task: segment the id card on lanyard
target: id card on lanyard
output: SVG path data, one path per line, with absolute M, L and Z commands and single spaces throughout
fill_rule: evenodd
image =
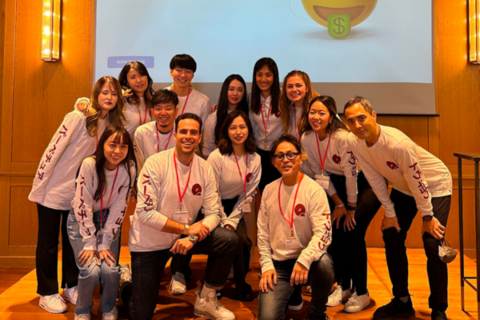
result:
M 295 192 L 294 200 L 292 208 L 290 222 L 286 217 L 283 212 L 281 204 L 281 187 L 283 183 L 283 178 L 280 182 L 278 192 L 278 202 L 279 208 L 283 218 L 288 224 L 290 228 L 290 233 L 286 233 L 286 239 L 285 243 L 286 249 L 292 250 L 296 250 L 302 246 L 298 238 L 295 234 L 294 225 L 294 218 L 295 214 L 294 212 L 299 188 L 304 177 L 303 173 Z
M 187 223 L 188 221 L 188 210 L 184 207 L 182 202 L 188 188 L 191 174 L 191 170 L 193 165 L 193 158 L 192 161 L 191 160 L 188 176 L 187 182 L 182 194 L 180 187 L 178 172 L 175 154 L 175 152 L 173 152 L 173 161 L 174 161 L 176 177 L 178 193 L 179 197 L 179 208 L 175 210 L 173 220 L 174 220 L 181 223 Z M 185 221 L 187 222 L 182 222 Z
M 315 179 L 316 181 L 325 191 L 329 189 L 330 185 L 330 178 L 328 175 L 324 175 L 324 169 L 327 155 L 332 133 L 329 134 L 329 138 L 327 144 L 327 145 L 324 156 L 322 157 L 320 149 L 319 142 L 318 134 L 316 133 L 315 133 L 317 145 L 317 148 L 321 164 L 321 175 L 315 175 Z
M 247 195 L 246 188 L 247 184 L 248 166 L 248 153 L 245 153 L 246 163 L 245 177 L 243 177 L 240 168 L 238 160 L 236 155 L 235 152 L 233 152 L 236 162 L 240 177 L 242 181 L 243 185 L 244 197 L 244 201 L 241 210 L 243 213 L 247 213 L 251 212 L 251 201 L 247 200 Z

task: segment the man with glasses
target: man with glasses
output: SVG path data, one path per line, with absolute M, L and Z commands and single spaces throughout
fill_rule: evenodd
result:
M 325 312 L 327 299 L 334 280 L 334 272 L 332 260 L 326 252 L 327 248 L 331 241 L 331 232 L 330 211 L 325 191 L 313 180 L 300 172 L 300 167 L 306 155 L 301 152 L 301 146 L 297 139 L 291 135 L 284 135 L 275 141 L 270 152 L 270 160 L 283 176 L 265 187 L 262 198 L 258 221 L 258 244 L 262 274 L 259 286 L 261 291 L 259 295 L 259 320 L 283 319 L 290 297 L 300 286 L 309 284 L 312 288 L 312 298 L 310 306 L 308 319 L 329 319 Z

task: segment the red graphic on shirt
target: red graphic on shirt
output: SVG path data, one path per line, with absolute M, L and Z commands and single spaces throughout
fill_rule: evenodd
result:
M 246 177 L 246 182 L 249 183 L 251 179 L 252 175 L 252 173 L 248 173 Z
M 352 151 L 347 151 L 347 155 L 348 153 L 350 157 L 349 159 L 349 163 L 352 165 L 355 165 L 356 163 L 356 159 Z
M 305 217 L 306 210 L 304 205 L 302 204 L 297 204 L 295 208 L 295 213 L 296 215 L 301 217 Z
M 198 196 L 200 196 L 202 192 L 202 189 L 200 185 L 199 184 L 195 184 L 192 188 L 192 194 Z
M 340 155 L 339 157 L 336 153 L 334 156 L 333 154 L 332 160 L 337 164 L 339 164 L 341 160 Z
M 393 170 L 397 169 L 399 168 L 397 164 L 393 162 L 387 161 L 386 163 L 389 168 Z
M 276 117 L 279 118 L 280 118 L 281 114 L 281 112 L 279 109 L 275 114 Z

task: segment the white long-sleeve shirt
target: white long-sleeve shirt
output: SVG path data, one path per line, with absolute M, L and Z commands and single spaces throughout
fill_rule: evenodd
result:
M 286 186 L 282 183 L 280 189 L 280 200 L 283 213 L 290 222 L 295 195 L 297 194 L 293 224 L 294 228 L 294 236 L 299 239 L 301 247 L 296 250 L 286 248 L 287 236 L 290 236 L 291 229 L 289 224 L 282 216 L 279 205 L 279 188 L 282 177 L 266 186 L 263 194 L 257 223 L 258 227 L 258 245 L 260 256 L 260 264 L 263 272 L 274 269 L 273 260 L 280 261 L 295 259 L 308 269 L 313 261 L 319 260 L 326 251 L 331 241 L 331 215 L 326 194 L 322 187 L 309 177 L 305 175 L 301 181 L 300 188 L 297 193 L 298 184 L 291 186 Z
M 78 176 L 76 180 L 76 187 L 75 196 L 71 204 L 75 214 L 83 240 L 85 250 L 108 250 L 123 221 L 127 208 L 128 194 L 131 184 L 135 179 L 136 171 L 134 161 L 130 164 L 129 169 L 132 181 L 130 180 L 129 174 L 124 165 L 119 165 L 117 175 L 117 169 L 110 171 L 105 169 L 106 187 L 103 193 L 103 208 L 101 208 L 101 201 L 95 201 L 93 197 L 98 187 L 99 180 L 95 166 L 96 162 L 94 157 L 88 157 L 82 162 Z M 93 213 L 101 210 L 104 211 L 109 208 L 109 214 L 103 228 L 95 235 L 96 228 L 93 221 Z M 100 240 L 97 247 L 97 239 Z M 112 193 L 112 187 L 114 188 Z
M 202 123 L 205 124 L 208 116 L 211 112 L 211 104 L 210 100 L 207 96 L 192 88 L 191 89 L 190 95 L 184 96 L 178 96 L 179 102 L 178 107 L 177 105 L 178 115 L 186 113 L 192 113 L 198 115 L 202 119 Z M 171 86 L 164 88 L 170 91 L 172 86 Z M 188 97 L 188 100 L 185 106 L 185 103 L 187 98 Z
M 28 199 L 31 201 L 56 210 L 70 210 L 75 191 L 75 177 L 82 161 L 86 157 L 94 153 L 96 149 L 96 141 L 100 139 L 108 123 L 108 116 L 104 119 L 98 119 L 97 126 L 97 135 L 92 137 L 88 134 L 86 127 L 86 116 L 81 112 L 76 110 L 67 114 L 51 140 L 42 157 Z
M 203 206 L 205 217 L 202 223 L 208 226 L 211 231 L 215 229 L 219 223 L 221 218 L 216 180 L 211 165 L 195 154 L 191 166 L 185 166 L 174 157 L 174 148 L 156 154 L 148 158 L 138 178 L 138 196 L 136 209 L 133 218 L 129 242 L 130 250 L 136 252 L 143 252 L 160 250 L 171 248 L 180 235 L 161 231 L 165 225 L 168 219 L 175 220 L 174 213 L 180 206 L 180 202 L 174 160 L 177 165 L 180 190 L 183 195 L 186 186 L 191 167 L 190 179 L 182 203 L 182 209 L 188 211 L 188 224 L 192 224 L 196 219 L 199 210 Z
M 125 108 L 123 112 L 124 116 L 126 120 L 124 126 L 133 141 L 135 132 L 138 127 L 151 121 L 152 119 L 149 111 L 146 106 L 145 102 L 144 97 L 141 97 L 139 106 L 132 105 L 125 101 Z
M 298 107 L 292 106 L 290 112 L 290 124 L 288 133 L 300 140 L 299 134 L 298 125 L 302 116 L 303 111 L 303 107 Z
M 217 122 L 217 110 L 215 110 L 213 114 L 212 112 L 207 118 L 204 124 L 203 135 L 203 144 L 202 153 L 204 157 L 208 157 L 217 147 L 217 145 L 215 142 L 215 129 Z M 227 110 L 228 114 L 229 114 L 233 111 L 229 110 Z
M 302 171 L 313 178 L 317 175 L 321 175 L 322 171 L 321 163 L 325 155 L 325 151 L 329 144 L 324 166 L 324 175 L 328 175 L 333 174 L 338 175 L 342 175 L 346 177 L 346 183 L 347 197 L 349 202 L 357 202 L 357 177 L 358 171 L 355 157 L 348 147 L 348 140 L 349 132 L 345 130 L 339 129 L 334 132 L 331 137 L 330 142 L 328 137 L 322 141 L 319 139 L 317 140 L 318 135 L 313 131 L 308 132 L 303 135 L 301 141 L 303 147 L 307 154 L 307 159 L 303 162 Z M 332 182 L 326 192 L 331 196 L 337 192 Z
M 256 153 L 248 154 L 248 169 L 246 166 L 246 156 L 237 157 L 242 176 L 240 176 L 236 160 L 234 154 L 230 155 L 222 155 L 219 149 L 215 149 L 210 155 L 207 161 L 211 166 L 215 175 L 221 199 L 232 199 L 239 195 L 238 201 L 229 217 L 222 214 L 222 225 L 228 224 L 236 228 L 243 215 L 242 209 L 244 205 L 251 202 L 255 196 L 256 190 L 261 178 L 261 161 L 260 156 Z M 245 177 L 247 181 L 246 194 L 244 191 L 244 185 Z
M 365 141 L 350 133 L 348 139 L 350 148 L 354 153 L 365 175 L 377 197 L 381 202 L 386 212 L 386 217 L 395 217 L 396 213 L 385 183 L 385 178 L 391 182 L 394 189 L 415 198 L 417 206 L 423 216 L 433 215 L 431 198 L 451 195 L 452 185 L 452 178 L 450 172 L 443 162 L 415 143 L 400 130 L 386 126 L 380 126 L 381 132 L 378 140 L 373 146 L 368 147 Z
M 138 171 L 140 172 L 146 160 L 147 159 L 154 154 L 175 147 L 174 128 L 169 132 L 165 134 L 161 133 L 157 128 L 156 121 L 152 121 L 137 128 L 135 132 L 134 147 L 137 164 Z
M 257 146 L 262 150 L 269 151 L 274 141 L 278 138 L 285 132 L 281 118 L 281 113 L 280 109 L 276 114 L 269 114 L 269 110 L 271 113 L 271 96 L 264 99 L 262 95 L 260 98 L 262 106 L 261 113 L 257 114 L 250 110 L 249 115 L 252 125 Z M 265 132 L 264 121 L 267 130 Z M 261 117 L 263 112 L 263 118 Z

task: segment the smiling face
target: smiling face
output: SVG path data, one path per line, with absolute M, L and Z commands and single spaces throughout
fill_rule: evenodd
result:
M 118 93 L 114 85 L 108 81 L 107 81 L 102 88 L 99 95 L 98 96 L 98 104 L 100 109 L 102 113 L 106 114 L 107 113 L 115 107 L 118 101 Z
M 303 162 L 300 155 L 295 156 L 294 160 L 289 160 L 287 157 L 288 154 L 297 153 L 301 152 L 291 143 L 285 141 L 280 143 L 276 149 L 275 152 L 276 155 L 284 155 L 283 160 L 279 160 L 275 158 L 273 159 L 274 165 L 281 174 L 284 179 L 297 176 L 300 170 L 300 167 Z
M 130 88 L 135 92 L 138 97 L 143 97 L 144 93 L 147 88 L 148 84 L 148 79 L 147 75 L 143 75 L 141 74 L 136 70 L 132 68 L 131 68 L 127 75 L 127 81 Z
M 170 75 L 172 76 L 175 87 L 182 88 L 187 88 L 189 87 L 194 76 L 194 74 L 193 70 L 188 69 L 179 67 L 175 67 L 174 69 L 170 70 Z
M 347 125 L 351 132 L 357 136 L 358 138 L 366 140 L 367 142 L 371 141 L 375 141 L 378 139 L 379 131 L 377 128 L 376 117 L 376 113 L 374 110 L 371 114 L 365 110 L 365 108 L 359 103 L 347 108 L 345 111 L 345 117 Z
M 232 144 L 239 145 L 240 145 L 244 144 L 248 137 L 249 132 L 248 131 L 248 127 L 243 117 L 239 116 L 233 120 L 228 129 L 228 133 L 229 137 L 232 142 Z
M 321 25 L 328 28 L 328 15 L 330 14 L 341 15 L 346 14 L 350 15 L 351 27 L 354 27 L 367 19 L 375 9 L 378 0 L 301 0 L 306 11 L 312 19 Z
M 333 119 L 333 115 L 331 115 L 327 107 L 320 101 L 315 101 L 312 105 L 309 111 L 308 116 L 308 120 L 310 125 L 315 132 L 320 133 L 326 133 L 329 124 Z
M 293 103 L 298 103 L 303 102 L 303 101 L 308 90 L 303 79 L 299 76 L 296 75 L 292 76 L 287 79 L 286 88 L 286 93 L 288 100 L 289 100 Z
M 274 75 L 272 71 L 266 66 L 265 66 L 258 70 L 255 75 L 256 83 L 260 90 L 261 91 L 270 93 L 270 90 L 273 84 L 274 79 Z
M 123 140 L 121 135 L 118 140 L 117 134 L 114 133 L 105 141 L 104 146 L 104 154 L 106 161 L 105 166 L 108 170 L 112 170 L 116 168 L 126 157 L 128 153 L 128 146 Z
M 187 118 L 182 120 L 178 122 L 178 127 L 176 132 L 174 135 L 176 143 L 176 149 L 177 155 L 189 155 L 194 153 L 202 137 L 200 133 L 200 124 L 196 120 Z
M 229 109 L 234 110 L 236 110 L 235 109 L 242 99 L 244 95 L 245 89 L 242 83 L 235 79 L 230 82 L 227 94 L 228 101 L 229 105 Z
M 166 129 L 166 131 L 170 131 L 173 127 L 177 112 L 177 110 L 172 102 L 167 103 L 161 103 L 154 105 L 151 112 L 152 116 L 157 123 L 158 127 Z

